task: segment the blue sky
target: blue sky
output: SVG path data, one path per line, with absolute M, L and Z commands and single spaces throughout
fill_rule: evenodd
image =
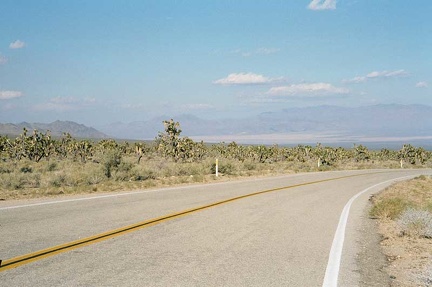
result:
M 337 0 L 255 1 L 249 0 L 185 1 L 111 1 L 45 1 L 2 0 L 0 12 L 0 122 L 50 122 L 56 120 L 69 120 L 96 126 L 118 121 L 128 122 L 144 120 L 161 115 L 172 117 L 179 114 L 192 114 L 208 119 L 242 117 L 285 108 L 322 105 L 357 106 L 380 104 L 432 104 L 432 2 L 426 0 L 410 1 L 388 0 Z

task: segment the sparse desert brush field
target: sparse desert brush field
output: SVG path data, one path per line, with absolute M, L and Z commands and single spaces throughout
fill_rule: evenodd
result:
M 252 159 L 240 160 L 229 158 L 220 158 L 218 167 L 219 177 L 215 177 L 215 158 L 211 157 L 195 162 L 178 162 L 158 156 L 143 157 L 138 164 L 135 155 L 123 155 L 117 165 L 109 167 L 109 177 L 106 164 L 101 158 L 84 162 L 68 159 L 58 159 L 54 158 L 46 159 L 36 162 L 26 159 L 18 161 L 0 161 L 0 199 L 4 200 L 84 193 L 105 192 L 127 190 L 133 190 L 182 184 L 199 183 L 227 180 L 243 177 L 278 175 L 302 172 L 351 169 L 378 168 L 398 168 L 399 164 L 397 161 L 369 162 L 363 162 L 356 164 L 350 161 L 335 163 L 331 165 L 322 165 L 318 167 L 315 159 L 300 161 L 285 160 L 277 162 L 257 162 Z
M 210 145 L 194 141 L 186 137 L 180 137 L 179 123 L 172 120 L 164 122 L 165 132 L 161 132 L 154 142 L 118 142 L 114 140 L 105 140 L 95 141 L 74 139 L 68 133 L 58 139 L 52 139 L 49 133 L 42 133 L 35 131 L 30 135 L 26 130 L 14 140 L 0 135 L 0 199 L 5 200 L 19 198 L 49 196 L 53 195 L 140 189 L 178 184 L 198 183 L 242 177 L 286 174 L 300 172 L 355 169 L 388 168 L 419 168 L 432 166 L 432 152 L 406 144 L 399 151 L 384 149 L 372 151 L 361 145 L 354 145 L 352 149 L 329 147 L 319 144 L 315 146 L 301 145 L 294 147 L 239 145 L 234 142 L 228 144 L 222 143 Z M 218 159 L 218 171 L 221 176 L 217 177 L 215 159 Z
M 381 244 L 388 261 L 387 271 L 392 279 L 392 286 L 432 286 L 432 178 L 429 176 L 420 176 L 420 177 L 407 181 L 395 184 L 383 191 L 372 199 L 374 205 L 370 212 L 371 216 L 379 219 L 380 232 L 383 237 Z

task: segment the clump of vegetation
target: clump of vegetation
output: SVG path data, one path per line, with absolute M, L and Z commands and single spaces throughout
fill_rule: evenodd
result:
M 412 205 L 410 202 L 403 198 L 399 197 L 392 197 L 390 198 L 386 198 L 381 200 L 377 200 L 373 206 L 370 212 L 370 216 L 374 218 L 396 220 L 408 207 Z
M 412 209 L 426 210 L 432 213 L 432 179 L 428 176 L 423 175 L 405 183 L 395 184 L 377 196 L 373 197 L 373 205 L 370 211 L 370 216 L 374 218 L 395 220 L 399 218 L 403 212 L 411 208 Z

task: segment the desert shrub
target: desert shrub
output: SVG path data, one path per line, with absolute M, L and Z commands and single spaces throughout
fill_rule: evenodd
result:
M 256 170 L 257 168 L 257 163 L 254 162 L 249 160 L 247 160 L 243 163 L 243 167 L 247 170 L 249 171 L 253 170 Z
M 432 238 L 432 215 L 429 211 L 423 210 L 417 210 L 412 208 L 408 208 L 402 213 L 397 221 L 397 223 L 400 229 L 402 234 L 414 237 L 419 237 Z
M 113 166 L 115 167 L 112 173 L 112 178 L 116 181 L 125 181 L 129 180 L 132 176 L 133 175 L 131 171 L 133 167 L 133 165 L 132 163 L 121 160 L 117 167 Z
M 66 174 L 64 173 L 58 173 L 54 175 L 53 175 L 51 179 L 49 181 L 49 185 L 53 187 L 60 187 L 65 186 L 67 181 Z
M 22 174 L 8 173 L 0 176 L 0 183 L 2 187 L 7 189 L 14 190 L 18 190 L 23 188 L 25 184 L 25 179 L 23 175 Z
M 0 174 L 5 173 L 11 173 L 12 171 L 12 170 L 5 166 L 0 166 Z
M 49 162 L 46 168 L 47 171 L 52 172 L 50 171 L 55 171 L 57 167 L 57 163 L 55 162 Z
M 31 173 L 33 172 L 33 168 L 30 166 L 24 166 L 20 168 L 20 172 L 25 173 Z
M 27 187 L 28 188 L 35 188 L 40 186 L 41 179 L 41 175 L 39 173 L 35 174 L 12 173 L 8 173 L 6 174 L 2 174 L 0 177 L 0 185 L 4 188 L 12 190 L 19 190 Z
M 105 176 L 103 172 L 99 169 L 93 169 L 88 172 L 86 172 L 85 177 L 85 184 L 89 185 L 93 185 L 98 184 L 105 180 Z
M 197 163 L 184 163 L 180 164 L 176 164 L 174 167 L 174 171 L 172 175 L 177 176 L 185 176 L 196 175 L 200 175 L 208 173 L 208 169 L 207 169 L 205 164 Z
M 27 187 L 32 188 L 36 188 L 40 187 L 41 179 L 41 175 L 39 173 L 35 173 L 29 176 L 26 176 L 26 183 L 25 183 Z
M 406 208 L 410 206 L 409 202 L 401 198 L 395 197 L 396 198 L 392 198 L 384 199 L 375 203 L 370 212 L 370 216 L 375 218 L 386 219 L 391 219 L 393 220 L 397 218 Z
M 120 151 L 118 150 L 108 150 L 107 152 L 102 155 L 102 159 L 101 160 L 103 171 L 106 177 L 110 178 L 112 174 L 112 171 L 118 168 L 118 167 L 121 163 L 122 159 L 122 155 Z
M 156 175 L 154 171 L 153 170 L 144 168 L 145 169 L 135 169 L 133 172 L 132 180 L 139 181 L 143 181 L 151 179 L 156 179 Z
M 218 165 L 218 171 L 223 174 L 229 175 L 233 175 L 236 174 L 237 170 L 234 164 L 230 162 L 222 161 L 222 162 L 220 161 Z M 212 163 L 211 167 L 210 168 L 210 172 L 213 174 L 215 174 L 216 170 L 216 163 Z

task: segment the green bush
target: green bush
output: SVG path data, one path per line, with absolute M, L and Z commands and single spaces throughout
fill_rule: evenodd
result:
M 29 166 L 25 166 L 20 168 L 20 172 L 25 173 L 31 173 L 33 172 L 33 168 Z
M 117 169 L 121 163 L 122 159 L 122 155 L 120 151 L 118 150 L 108 150 L 102 157 L 102 162 L 101 160 L 103 171 L 104 173 L 107 178 L 111 178 L 113 170 Z

